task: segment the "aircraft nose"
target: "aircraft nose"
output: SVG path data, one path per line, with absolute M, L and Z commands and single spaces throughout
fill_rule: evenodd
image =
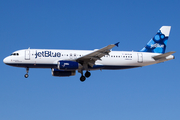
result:
M 6 63 L 7 59 L 5 58 L 4 57 L 3 62 Z
M 6 65 L 9 61 L 9 58 L 7 57 L 3 59 L 3 61 Z

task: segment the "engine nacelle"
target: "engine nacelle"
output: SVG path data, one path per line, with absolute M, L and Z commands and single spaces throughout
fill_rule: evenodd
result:
M 74 76 L 76 73 L 76 71 L 64 71 L 56 69 L 52 69 L 52 75 L 54 76 L 65 77 L 70 76 Z
M 70 71 L 77 70 L 79 66 L 79 63 L 78 62 L 70 61 L 58 61 L 58 63 L 57 67 L 59 70 L 63 70 Z

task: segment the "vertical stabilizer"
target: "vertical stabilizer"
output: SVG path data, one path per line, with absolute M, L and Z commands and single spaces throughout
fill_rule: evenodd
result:
M 166 48 L 167 44 L 167 42 L 170 32 L 171 26 L 162 26 L 158 31 L 154 37 L 150 40 L 142 50 L 139 51 L 142 52 L 146 52 L 161 53 L 165 53 Z

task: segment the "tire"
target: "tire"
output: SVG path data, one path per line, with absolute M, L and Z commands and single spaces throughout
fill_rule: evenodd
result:
M 81 82 L 84 82 L 86 80 L 85 76 L 81 76 L 80 79 Z
M 24 76 L 25 78 L 29 78 L 27 77 L 30 75 L 26 74 Z
M 87 71 L 85 74 L 85 78 L 86 76 L 87 78 L 91 76 L 91 73 Z

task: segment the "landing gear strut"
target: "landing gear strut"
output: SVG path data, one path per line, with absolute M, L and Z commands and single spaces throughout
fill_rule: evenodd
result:
M 81 74 L 80 81 L 83 82 L 86 80 L 85 76 L 83 76 L 83 71 L 82 70 L 78 72 L 82 73 Z
M 27 66 L 26 70 L 26 74 L 23 76 L 26 78 L 28 78 L 29 74 L 28 76 L 29 68 Z

